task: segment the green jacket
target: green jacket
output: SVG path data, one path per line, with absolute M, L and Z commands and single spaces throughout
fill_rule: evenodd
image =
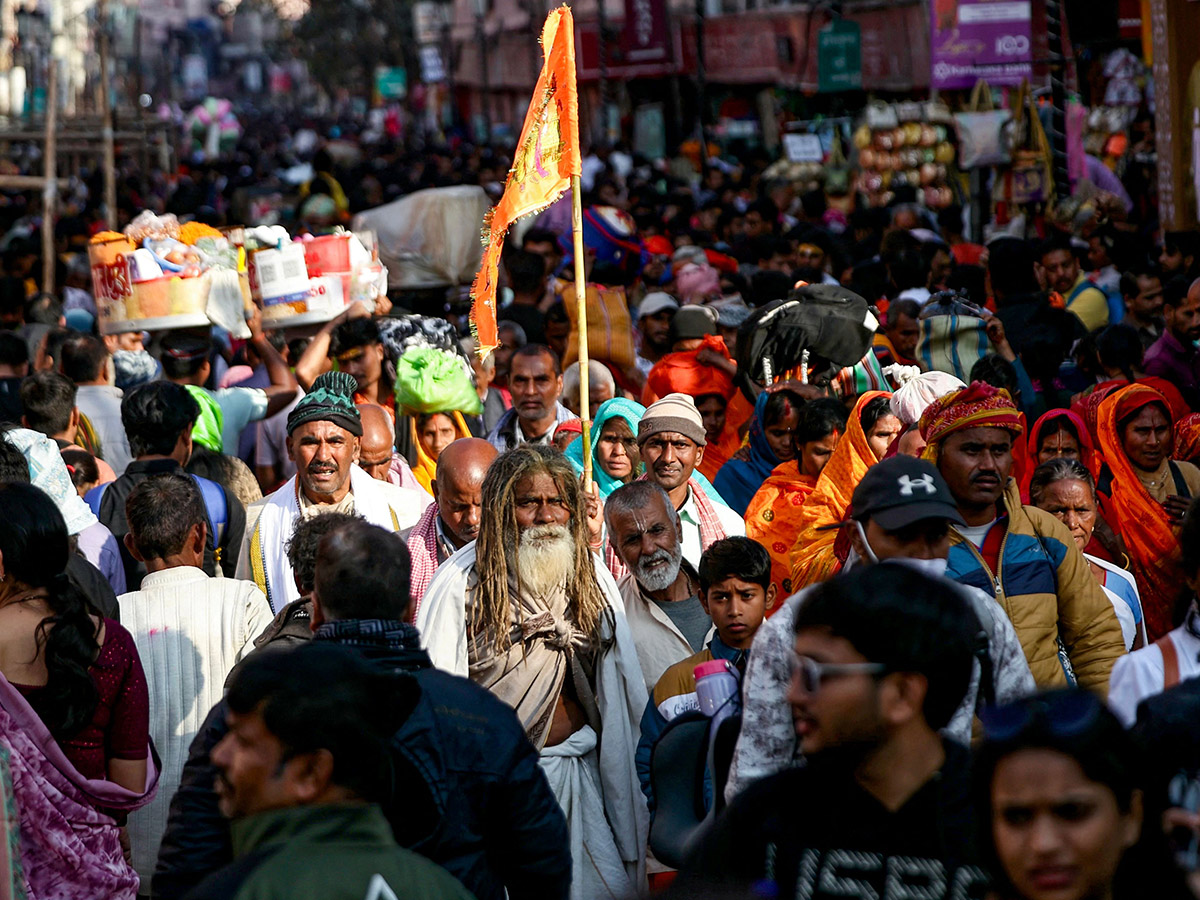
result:
M 395 843 L 391 827 L 377 804 L 296 807 L 265 812 L 231 823 L 234 862 L 212 874 L 186 896 L 186 900 L 343 900 L 472 900 L 467 890 L 442 868 Z

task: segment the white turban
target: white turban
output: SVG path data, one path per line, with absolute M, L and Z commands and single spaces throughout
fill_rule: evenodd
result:
M 910 380 L 894 392 L 889 402 L 892 411 L 906 427 L 916 423 L 923 413 L 934 400 L 966 386 L 960 379 L 951 374 L 939 371 L 929 371 Z

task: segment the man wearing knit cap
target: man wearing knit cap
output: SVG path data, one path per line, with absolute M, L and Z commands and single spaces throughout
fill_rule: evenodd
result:
M 329 372 L 316 377 L 309 392 L 295 406 L 287 418 L 287 451 L 298 473 L 272 494 L 247 508 L 246 530 L 238 563 L 237 577 L 254 581 L 266 595 L 275 613 L 296 598 L 296 587 L 284 547 L 298 517 L 306 518 L 326 512 L 352 513 L 372 523 L 397 532 L 414 526 L 431 500 L 425 492 L 405 489 L 374 479 L 357 465 L 363 429 L 358 408 L 354 405 L 355 379 L 344 372 Z
M 1047 688 L 1073 683 L 1105 693 L 1112 666 L 1125 649 L 1118 619 L 1065 525 L 1048 512 L 1021 503 L 1019 484 L 1011 477 L 1014 439 L 1024 430 L 1019 413 L 1007 391 L 977 382 L 934 400 L 920 418 L 920 432 L 927 444 L 923 457 L 934 463 L 948 484 L 964 524 L 951 526 L 947 576 L 961 583 L 992 592 L 1012 622 L 1038 687 Z
M 724 504 L 710 497 L 692 475 L 703 458 L 706 438 L 703 420 L 691 397 L 681 393 L 671 393 L 649 406 L 639 423 L 637 438 L 646 473 L 643 477 L 658 484 L 666 491 L 679 516 L 681 524 L 683 557 L 694 567 L 698 566 L 703 551 L 718 540 L 731 536 L 745 536 L 745 524 L 741 517 Z M 610 542 L 608 549 L 608 565 L 617 577 L 625 574 L 625 569 Z

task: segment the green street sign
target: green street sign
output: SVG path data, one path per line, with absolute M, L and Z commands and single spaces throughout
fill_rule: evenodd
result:
M 862 89 L 861 29 L 857 23 L 838 18 L 820 31 L 818 37 L 818 92 L 827 93 Z
M 407 76 L 406 69 L 402 67 L 378 67 L 375 72 L 375 88 L 381 100 L 403 99 L 406 95 L 407 87 Z

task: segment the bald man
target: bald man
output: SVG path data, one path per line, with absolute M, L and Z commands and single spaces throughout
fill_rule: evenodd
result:
M 488 467 L 499 452 L 488 441 L 476 438 L 464 438 L 449 443 L 438 458 L 433 490 L 436 502 L 428 508 L 407 537 L 412 563 L 411 593 L 413 602 L 410 612 L 414 622 L 424 594 L 438 567 L 459 549 L 477 538 L 480 523 L 482 486 Z
M 413 473 L 407 461 L 395 451 L 395 434 L 391 416 L 384 407 L 376 404 L 358 404 L 363 431 L 360 441 L 360 451 L 359 466 L 375 479 L 405 488 L 424 491 L 423 487 Z

